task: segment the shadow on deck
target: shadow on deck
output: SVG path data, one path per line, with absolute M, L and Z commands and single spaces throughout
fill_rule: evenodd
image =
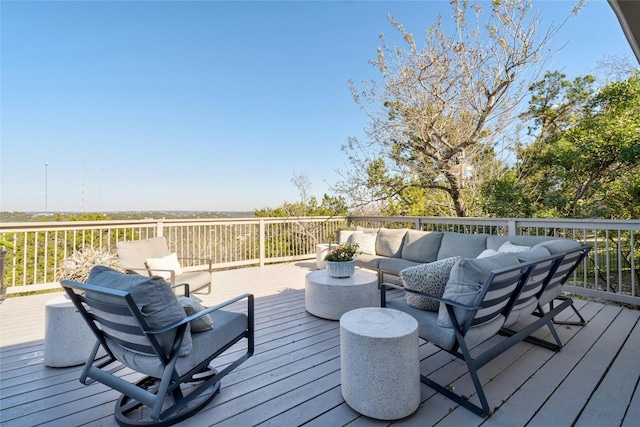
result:
M 559 326 L 558 331 L 566 346 L 558 353 L 522 342 L 479 370 L 489 402 L 495 408 L 492 416 L 483 420 L 421 384 L 421 405 L 413 415 L 392 424 L 396 425 L 529 426 L 635 426 L 640 418 L 640 334 L 639 311 L 594 302 L 576 301 L 576 305 L 589 323 L 585 327 Z M 310 262 L 297 262 L 214 273 L 214 290 L 211 295 L 199 295 L 205 305 L 211 305 L 244 292 L 252 292 L 256 297 L 256 354 L 224 379 L 220 393 L 207 408 L 179 425 L 184 426 L 297 426 L 388 425 L 392 423 L 367 418 L 352 410 L 343 400 L 340 387 L 339 323 L 314 317 L 306 312 L 304 306 L 304 275 L 316 267 Z M 81 367 L 50 368 L 43 365 L 44 304 L 53 294 L 8 299 L 0 305 L 0 420 L 3 426 L 50 426 L 116 425 L 112 415 L 117 393 L 97 383 L 85 387 L 78 380 Z M 420 341 L 421 371 L 477 400 L 464 364 L 430 344 Z M 504 338 L 497 336 L 481 345 L 490 346 Z

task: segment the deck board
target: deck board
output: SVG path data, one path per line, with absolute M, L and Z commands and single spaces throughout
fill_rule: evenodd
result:
M 339 322 L 316 318 L 304 310 L 304 275 L 315 268 L 309 261 L 218 272 L 214 274 L 214 291 L 209 295 L 197 294 L 206 306 L 211 306 L 244 292 L 254 292 L 256 316 L 256 354 L 225 378 L 220 393 L 207 408 L 179 425 L 186 427 L 217 426 L 386 426 L 392 423 L 361 416 L 345 403 L 340 390 L 340 355 Z M 640 414 L 640 373 L 636 356 L 640 351 L 640 312 L 629 309 L 587 301 L 574 301 L 581 313 L 589 322 L 587 326 L 558 326 L 557 330 L 566 346 L 558 353 L 527 343 L 519 343 L 479 370 L 490 406 L 496 410 L 490 418 L 482 419 L 421 384 L 421 405 L 413 415 L 392 424 L 401 426 L 462 425 L 468 426 L 571 425 L 577 419 L 577 425 L 636 425 Z M 50 368 L 43 365 L 44 305 L 53 295 L 10 298 L 0 305 L 0 420 L 3 426 L 115 426 L 113 407 L 119 394 L 98 383 L 86 386 L 77 381 L 82 367 Z M 428 343 L 420 341 L 421 372 L 477 400 L 464 363 Z M 243 347 L 237 344 L 218 360 L 221 364 L 228 361 Z M 551 340 L 548 330 L 540 329 L 535 336 Z M 505 338 L 495 337 L 481 345 L 490 346 Z M 122 374 L 134 379 L 138 374 L 123 369 Z M 240 301 L 230 308 L 239 311 L 245 306 Z M 575 317 L 569 309 L 558 317 Z
M 636 416 L 640 416 L 640 402 L 630 406 L 634 393 L 637 392 L 640 368 L 638 364 L 640 351 L 640 324 L 636 323 L 617 356 L 613 361 L 607 374 L 597 388 L 577 421 L 576 426 L 606 425 L 604 424 L 620 425 L 628 410 L 635 411 Z M 620 330 L 615 332 L 622 333 L 625 331 Z M 636 375 L 632 375 L 635 371 Z

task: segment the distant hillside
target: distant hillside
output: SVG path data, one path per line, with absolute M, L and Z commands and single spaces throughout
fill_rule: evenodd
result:
M 96 214 L 104 215 L 109 220 L 159 219 L 212 218 L 245 218 L 255 216 L 253 211 L 246 212 L 234 211 L 134 211 L 128 212 L 96 212 Z M 28 212 L 10 211 L 8 212 L 0 212 L 0 222 L 8 223 L 15 222 L 44 222 L 49 221 L 64 220 L 70 217 L 78 217 L 88 214 L 79 212 Z

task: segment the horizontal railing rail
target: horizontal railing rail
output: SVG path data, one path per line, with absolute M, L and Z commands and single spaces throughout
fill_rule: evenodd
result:
M 0 246 L 5 246 L 3 290 L 10 294 L 56 288 L 65 259 L 87 247 L 97 250 L 112 251 L 117 242 L 163 236 L 167 238 L 171 250 L 183 257 L 213 259 L 213 268 L 220 269 L 308 259 L 315 257 L 317 243 L 335 242 L 336 230 L 355 227 L 374 228 L 410 228 L 428 231 L 450 231 L 464 233 L 502 235 L 543 235 L 569 238 L 592 245 L 592 250 L 568 284 L 567 290 L 576 294 L 640 306 L 640 220 L 525 219 L 479 218 L 350 216 L 340 217 L 201 219 L 168 219 L 154 220 L 15 223 L 0 223 Z M 202 263 L 185 264 L 185 270 L 206 268 Z

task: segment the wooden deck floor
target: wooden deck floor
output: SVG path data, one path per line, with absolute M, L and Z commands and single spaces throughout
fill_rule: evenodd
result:
M 595 302 L 575 301 L 581 313 L 589 322 L 586 327 L 560 326 L 558 330 L 566 346 L 557 353 L 525 343 L 520 343 L 480 370 L 489 402 L 496 410 L 490 418 L 481 419 L 422 384 L 422 405 L 412 416 L 396 421 L 393 425 L 448 426 L 637 426 L 640 419 L 640 312 Z M 243 292 L 253 292 L 256 297 L 256 354 L 224 379 L 221 392 L 207 408 L 184 422 L 180 426 L 344 426 L 382 426 L 392 424 L 360 416 L 343 401 L 340 386 L 339 322 L 318 319 L 304 310 L 304 276 L 315 267 L 310 261 L 257 268 L 250 268 L 216 273 L 214 277 L 215 291 L 201 298 L 207 306 Z M 80 368 L 48 368 L 43 365 L 44 304 L 51 294 L 5 300 L 0 306 L 0 423 L 4 426 L 114 426 L 113 409 L 116 393 L 97 383 L 85 387 L 78 380 Z M 475 399 L 473 387 L 462 363 L 427 343 L 421 342 L 421 371 Z M 492 345 L 502 338 L 496 337 L 482 345 Z

